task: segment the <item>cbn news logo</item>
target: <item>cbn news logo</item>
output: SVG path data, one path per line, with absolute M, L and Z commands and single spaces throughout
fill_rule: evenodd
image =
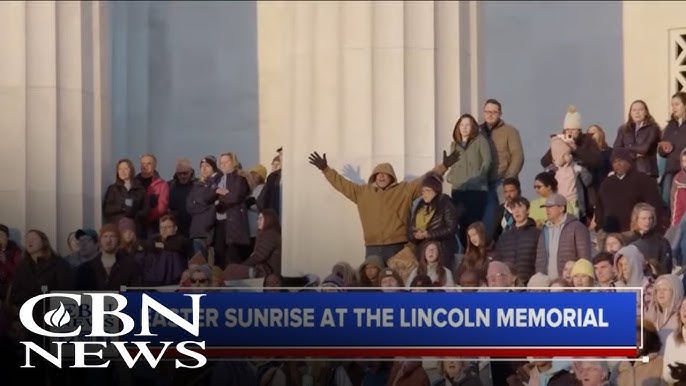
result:
M 113 347 L 129 368 L 133 368 L 142 355 L 152 368 L 156 367 L 168 348 L 173 344 L 180 355 L 193 359 L 197 363 L 190 365 L 175 359 L 175 368 L 201 368 L 208 362 L 202 353 L 190 350 L 187 346 L 195 346 L 205 350 L 205 341 L 158 342 L 162 346 L 156 358 L 150 350 L 150 341 L 127 342 L 123 341 L 77 341 L 79 336 L 92 339 L 102 338 L 111 339 L 130 334 L 137 326 L 132 317 L 122 312 L 127 305 L 127 298 L 122 295 L 113 293 L 51 293 L 32 297 L 21 306 L 19 314 L 20 320 L 24 327 L 33 334 L 49 338 L 68 339 L 50 343 L 56 351 L 55 355 L 34 342 L 26 341 L 19 342 L 25 346 L 25 363 L 21 368 L 32 368 L 31 351 L 59 368 L 63 366 L 63 348 L 70 346 L 73 350 L 74 364 L 69 368 L 105 368 L 109 366 L 110 360 L 97 364 L 87 363 L 86 359 L 103 359 L 103 350 Z M 34 310 L 39 302 L 58 298 L 73 300 L 79 308 L 86 303 L 82 300 L 90 299 L 89 312 L 90 333 L 82 334 L 82 327 L 86 324 L 78 320 L 77 325 L 72 331 L 60 332 L 48 331 L 37 324 L 34 318 Z M 183 294 L 192 300 L 192 320 L 189 321 L 147 295 L 142 293 L 140 316 L 140 332 L 133 335 L 137 337 L 153 337 L 158 335 L 150 332 L 150 309 L 154 311 L 195 337 L 199 337 L 200 319 L 200 299 L 206 294 Z M 48 327 L 59 329 L 69 324 L 71 317 L 61 300 L 58 307 L 49 311 L 43 316 L 43 320 Z M 108 331 L 113 324 L 112 318 L 118 319 L 119 331 Z M 129 351 L 132 344 L 139 350 L 133 358 Z

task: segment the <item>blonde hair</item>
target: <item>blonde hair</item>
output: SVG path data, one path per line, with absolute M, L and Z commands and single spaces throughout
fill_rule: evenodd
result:
M 241 165 L 238 158 L 237 154 L 236 154 L 232 152 L 225 152 L 227 153 L 222 153 L 219 157 L 218 161 L 223 157 L 229 157 L 232 162 L 234 171 L 235 170 L 241 170 Z
M 654 207 L 646 203 L 639 203 L 634 206 L 631 216 L 631 220 L 630 231 L 637 231 L 638 229 L 637 221 L 639 216 L 641 212 L 646 211 L 650 212 L 652 217 L 650 230 L 655 227 L 656 217 L 657 219 L 656 211 Z

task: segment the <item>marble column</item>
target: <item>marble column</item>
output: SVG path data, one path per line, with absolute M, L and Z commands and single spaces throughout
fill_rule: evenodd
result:
M 333 2 L 258 2 L 258 48 L 260 103 L 260 159 L 266 163 L 271 157 L 275 143 L 284 143 L 283 200 L 283 271 L 288 275 L 312 272 L 325 276 L 336 261 L 346 261 L 357 267 L 364 258 L 364 244 L 356 206 L 331 187 L 319 171 L 308 163 L 306 155 L 315 150 L 326 153 L 330 165 L 355 182 L 366 183 L 374 165 L 381 162 L 392 162 L 399 179 L 419 176 L 438 162 L 442 150 L 449 148 L 453 125 L 460 112 L 478 112 L 473 101 L 479 97 L 478 60 L 476 53 L 478 11 L 476 2 Z
M 93 226 L 100 223 L 102 179 L 101 161 L 110 156 L 107 144 L 109 140 L 108 25 L 108 3 L 92 2 L 9 2 L 0 2 L 0 34 L 4 36 L 0 66 L 0 177 L 0 221 L 13 229 L 13 236 L 22 237 L 27 229 L 38 229 L 46 232 L 54 247 L 65 253 L 67 233 L 84 226 Z

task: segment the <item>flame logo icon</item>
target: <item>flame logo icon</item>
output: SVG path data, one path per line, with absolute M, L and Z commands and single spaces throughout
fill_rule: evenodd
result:
M 70 316 L 62 302 L 60 302 L 60 306 L 57 309 L 47 312 L 44 317 L 44 320 L 47 325 L 51 327 L 62 327 L 70 321 Z

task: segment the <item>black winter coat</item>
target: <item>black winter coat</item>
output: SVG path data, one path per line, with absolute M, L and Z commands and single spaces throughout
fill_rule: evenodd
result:
M 256 201 L 256 205 L 261 212 L 264 209 L 274 209 L 280 216 L 281 210 L 281 170 L 278 170 L 269 174 L 265 182 L 265 184 Z
M 189 232 L 190 239 L 203 238 L 208 239 L 216 221 L 216 211 L 215 202 L 218 196 L 216 192 L 218 184 L 222 177 L 222 173 L 216 173 L 203 182 L 199 180 L 194 183 L 192 188 L 186 201 L 186 209 L 191 217 L 191 222 Z
M 515 227 L 501 234 L 496 244 L 496 255 L 498 260 L 512 263 L 517 269 L 518 277 L 522 284 L 526 284 L 530 278 L 535 272 L 536 257 L 538 241 L 541 230 L 537 228 L 534 220 L 529 218 L 524 226 L 520 227 Z
M 77 285 L 78 289 L 86 291 L 119 291 L 121 286 L 133 287 L 142 285 L 142 269 L 132 256 L 123 252 L 117 252 L 115 265 L 114 263 L 108 276 L 102 262 L 102 253 L 99 253 L 97 257 L 79 266 L 77 273 Z
M 665 173 L 668 174 L 676 174 L 681 170 L 680 163 L 680 154 L 682 150 L 686 148 L 686 120 L 679 126 L 677 120 L 671 119 L 665 128 L 662 134 L 662 141 L 668 141 L 673 145 L 673 149 L 670 153 L 666 153 L 659 149 L 658 152 L 662 158 L 666 158 Z
M 672 258 L 672 249 L 668 240 L 655 230 L 652 230 L 641 236 L 638 232 L 628 232 L 624 234 L 627 244 L 633 244 L 639 249 L 644 256 L 646 260 L 653 259 L 657 259 L 660 264 L 660 269 L 662 270 L 662 274 L 668 274 L 672 272 L 673 263 Z
M 107 188 L 103 202 L 103 222 L 117 225 L 119 221 L 122 217 L 127 217 L 133 219 L 136 225 L 136 235 L 142 238 L 149 209 L 145 188 L 135 179 L 130 190 L 127 191 L 123 183 L 118 181 Z M 129 207 L 125 205 L 125 199 L 132 199 L 133 204 Z
M 230 191 L 225 195 L 218 197 L 217 213 L 225 213 L 227 217 L 226 234 L 226 243 L 234 245 L 250 245 L 250 235 L 247 211 L 246 199 L 250 192 L 249 185 L 245 177 L 242 176 L 236 171 L 226 174 L 226 189 Z
M 20 306 L 26 301 L 32 297 L 43 293 L 41 287 L 46 286 L 48 291 L 74 290 L 74 280 L 69 263 L 59 256 L 54 255 L 47 258 L 40 258 L 36 261 L 29 257 L 23 257 L 18 264 L 15 275 L 10 294 L 10 300 L 13 305 Z
M 657 162 L 657 144 L 660 139 L 660 128 L 655 124 L 647 125 L 640 128 L 636 132 L 635 123 L 628 125 L 623 125 L 619 127 L 613 149 L 625 148 L 630 151 L 635 161 L 635 167 L 637 171 L 644 173 L 656 178 L 659 174 Z
M 170 214 L 174 216 L 176 220 L 178 228 L 178 232 L 188 238 L 192 216 L 188 212 L 186 206 L 186 202 L 196 180 L 193 178 L 186 184 L 181 184 L 175 176 L 174 178 L 168 182 L 169 188 L 169 204 L 168 209 Z
M 428 238 L 423 240 L 418 240 L 414 238 L 413 230 L 416 222 L 417 215 L 420 210 L 425 210 L 426 206 L 422 200 L 412 212 L 408 223 L 407 236 L 410 241 L 416 245 L 428 241 L 436 241 L 440 242 L 440 250 L 443 265 L 449 269 L 452 269 L 454 265 L 455 254 L 457 251 L 457 243 L 456 234 L 458 226 L 458 218 L 457 211 L 449 196 L 444 194 L 434 197 L 433 205 L 436 205 L 436 209 L 428 224 L 427 228 Z
M 658 225 L 664 220 L 664 216 L 661 212 L 662 202 L 658 189 L 656 180 L 643 173 L 630 170 L 628 174 L 621 180 L 615 175 L 606 178 L 601 185 L 598 196 L 599 200 L 595 210 L 596 230 L 603 230 L 608 233 L 617 232 L 625 232 L 630 229 L 631 215 L 634 206 L 639 203 L 644 202 L 649 204 L 656 208 L 658 217 L 657 221 Z

